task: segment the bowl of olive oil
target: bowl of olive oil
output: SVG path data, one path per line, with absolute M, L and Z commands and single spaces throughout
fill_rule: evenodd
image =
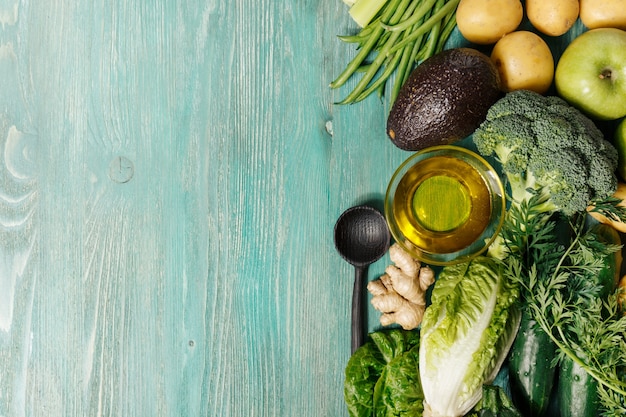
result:
M 412 155 L 394 173 L 388 187 L 385 200 L 385 214 L 392 236 L 406 250 L 423 262 L 435 265 L 447 265 L 466 261 L 484 252 L 493 241 L 501 229 L 506 207 L 504 188 L 497 172 L 484 158 L 469 149 L 452 145 L 443 145 L 426 148 Z

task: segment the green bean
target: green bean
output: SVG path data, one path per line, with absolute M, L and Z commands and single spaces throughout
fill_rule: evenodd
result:
M 419 52 L 422 46 L 423 36 L 420 36 L 404 48 L 403 49 L 402 58 L 398 66 L 398 70 L 392 89 L 390 99 L 391 106 L 395 101 L 403 84 L 405 83 L 413 69 L 413 65 L 415 61 L 415 57 Z M 416 29 L 423 23 L 423 18 L 414 25 L 412 29 Z M 411 31 L 406 31 L 405 36 L 409 35 Z
M 377 55 L 372 63 L 370 68 L 363 76 L 359 81 L 353 91 L 347 95 L 345 99 L 337 104 L 346 104 L 355 102 L 356 98 L 360 96 L 361 92 L 365 90 L 371 81 L 378 72 L 381 66 L 385 60 L 389 58 L 388 54 L 382 52 Z M 397 33 L 390 38 L 390 42 L 395 42 L 395 38 L 399 37 L 401 33 Z
M 403 31 L 408 29 L 421 19 L 423 16 L 433 8 L 437 0 L 423 0 L 424 2 L 420 4 L 420 6 L 413 15 L 397 24 L 385 24 L 383 21 L 383 26 L 386 30 L 394 32 L 397 31 Z
M 402 53 L 397 53 L 392 56 L 389 56 L 385 59 L 384 70 L 373 83 L 369 84 L 363 91 L 354 98 L 351 102 L 354 103 L 361 101 L 375 91 L 381 86 L 383 86 L 386 81 L 393 73 L 399 62 L 402 57 Z
M 357 73 L 364 73 L 368 71 L 369 71 L 370 65 L 371 64 L 364 64 L 360 66 L 354 71 Z
M 376 31 L 368 41 L 362 46 L 357 54 L 344 70 L 334 81 L 330 83 L 330 88 L 337 88 L 342 86 L 354 73 L 360 66 L 370 53 L 372 48 L 377 41 L 377 37 L 381 35 L 384 30 L 382 27 Z
M 415 62 L 414 58 L 422 49 L 425 41 L 427 40 L 426 34 L 421 34 L 415 38 L 416 43 L 418 43 L 418 47 L 416 48 L 414 43 L 412 54 L 411 62 Z M 405 33 L 407 34 L 406 38 L 410 37 L 412 33 L 420 28 L 424 24 L 425 20 L 426 22 L 431 16 L 433 12 L 432 10 L 424 16 L 424 18 L 414 25 L 410 30 Z M 413 41 L 412 39 L 407 45 L 412 43 Z
M 445 22 L 438 42 L 437 50 L 441 51 L 444 47 L 447 40 L 450 36 L 456 26 L 456 19 L 455 15 L 451 15 Z
M 378 17 L 356 35 L 339 38 L 345 41 L 358 44 L 359 52 L 349 63 L 344 70 L 329 87 L 337 88 L 345 84 L 348 79 L 357 72 L 361 74 L 361 78 L 349 94 L 337 104 L 346 104 L 358 102 L 377 91 L 382 97 L 387 83 L 395 72 L 395 78 L 391 86 L 390 105 L 395 101 L 403 84 L 407 80 L 415 65 L 442 50 L 456 23 L 455 12 L 460 0 L 391 0 L 381 11 Z M 370 56 L 374 57 L 370 62 L 366 62 Z
M 426 59 L 434 55 L 435 53 L 438 41 L 438 36 L 440 32 L 440 24 L 436 24 L 433 29 L 430 33 L 427 41 L 423 50 L 422 60 Z
M 381 19 L 381 23 L 384 29 L 387 24 L 395 25 L 400 22 L 404 16 L 406 10 L 410 8 L 414 10 L 414 7 L 412 7 L 412 1 L 419 2 L 421 0 L 403 0 L 388 21 L 390 23 L 386 23 L 385 18 Z
M 381 25 L 381 18 L 379 17 L 370 22 L 367 26 L 363 27 L 359 32 L 353 35 L 338 35 L 337 37 L 344 42 L 349 43 L 364 43 L 373 32 L 377 26 Z
M 436 51 L 437 46 L 440 34 L 443 19 L 434 24 L 434 25 L 430 31 L 427 42 L 425 46 L 425 56 L 428 57 L 432 56 Z M 438 0 L 435 9 L 439 10 L 445 4 L 445 0 Z
M 395 101 L 403 84 L 406 82 L 421 57 L 428 54 L 429 37 L 424 33 L 416 38 L 414 44 L 412 40 L 406 44 L 407 45 L 401 49 L 405 50 L 411 46 L 411 51 L 409 61 L 404 69 L 402 69 L 401 75 L 394 86 L 390 99 L 391 105 Z M 413 31 L 418 30 L 423 23 L 423 20 L 418 21 L 410 31 L 407 31 L 407 37 L 410 36 Z M 432 13 L 432 11 L 423 16 L 427 20 Z
M 418 51 L 420 46 L 417 41 L 409 48 L 405 48 L 402 53 L 402 58 L 399 64 L 395 79 L 392 88 L 390 98 L 390 105 L 393 105 L 397 97 L 402 86 L 406 80 L 408 75 L 411 71 L 413 67 L 412 60 L 411 60 L 413 53 L 417 48 Z
M 357 84 L 356 88 L 340 104 L 346 104 L 351 102 L 366 87 L 377 72 L 385 58 L 385 54 L 379 52 L 368 70 Z M 375 43 L 380 35 L 379 34 L 371 45 L 367 44 L 359 53 L 349 66 L 349 70 L 344 72 L 339 78 L 343 77 L 346 79 L 340 79 L 341 83 L 337 84 L 331 83 L 331 88 L 337 85 L 342 85 L 355 71 L 369 54 L 371 52 L 371 48 Z M 399 0 L 399 4 L 390 16 L 383 16 L 383 20 L 389 19 L 392 22 L 397 22 L 410 3 L 411 0 Z M 386 31 L 381 26 L 377 30 L 382 32 Z M 396 36 L 393 36 L 395 41 Z
M 370 69 L 364 75 L 358 83 L 354 90 L 343 100 L 337 104 L 343 104 L 354 103 L 362 100 L 373 92 L 382 84 L 384 84 L 389 77 L 394 71 L 398 64 L 401 54 L 396 54 L 398 58 L 391 58 L 385 51 L 389 45 L 394 45 L 403 32 L 395 32 L 390 35 L 389 39 L 385 44 L 382 49 L 372 63 Z M 412 2 L 409 0 L 406 2 L 407 6 L 401 15 L 398 11 L 403 8 L 401 6 L 391 19 L 393 21 L 411 16 L 419 2 Z M 370 83 L 379 72 L 381 67 L 385 69 L 371 85 Z
M 389 39 L 390 35 L 391 37 L 391 32 L 385 31 L 381 37 L 379 39 L 377 46 L 375 47 L 375 51 L 378 52 L 383 49 Z
M 416 58 L 417 56 L 423 48 L 423 44 L 425 39 L 424 36 L 420 36 L 415 42 L 412 47 L 410 55 L 407 66 L 402 77 L 402 83 L 406 82 L 410 74 L 413 70 L 416 62 L 417 62 Z
M 385 31 L 385 30 L 380 23 L 375 26 L 368 40 L 361 48 L 355 57 L 350 62 L 338 77 L 334 81 L 330 83 L 330 88 L 338 88 L 345 84 L 346 81 L 351 77 L 361 64 L 369 55 L 372 49 L 376 44 L 379 38 Z M 386 21 L 391 17 L 398 6 L 403 0 L 393 0 L 386 5 L 382 16 Z
M 455 10 L 460 0 L 449 0 L 444 6 L 435 13 L 420 26 L 419 29 L 412 31 L 411 35 L 391 48 L 387 53 L 393 53 L 399 49 L 403 48 L 407 43 L 411 42 L 412 39 L 417 37 L 430 31 L 434 25 L 441 21 L 444 17 Z
M 363 44 L 368 41 L 369 35 L 364 35 L 360 33 L 359 34 L 353 35 L 338 35 L 337 38 L 346 43 L 352 43 Z

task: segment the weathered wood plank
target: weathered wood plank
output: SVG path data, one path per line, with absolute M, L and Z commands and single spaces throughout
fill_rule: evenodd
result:
M 349 307 L 353 270 L 333 251 L 332 228 L 338 215 L 352 204 L 382 200 L 388 177 L 406 155 L 390 147 L 384 135 L 385 104 L 373 98 L 357 106 L 339 107 L 332 104 L 347 90 L 332 91 L 326 87 L 355 51 L 334 36 L 353 28 L 341 2 L 293 1 L 177 2 L 151 0 L 146 2 L 53 0 L 42 4 L 8 0 L 0 4 L 0 142 L 5 152 L 0 162 L 0 416 L 199 415 L 206 416 L 345 415 L 342 394 L 343 370 L 349 354 Z M 383 270 L 385 259 L 370 268 L 372 277 Z

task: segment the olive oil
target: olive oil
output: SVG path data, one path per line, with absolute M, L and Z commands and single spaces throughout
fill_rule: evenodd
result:
M 413 245 L 431 253 L 454 253 L 467 247 L 479 238 L 489 224 L 491 209 L 491 197 L 488 185 L 476 168 L 461 159 L 451 156 L 441 155 L 423 160 L 411 167 L 399 181 L 393 200 L 392 209 L 399 231 Z

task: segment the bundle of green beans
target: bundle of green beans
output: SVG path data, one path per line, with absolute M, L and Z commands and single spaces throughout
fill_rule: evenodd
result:
M 361 73 L 361 78 L 351 92 L 337 104 L 350 104 L 358 102 L 375 92 L 382 96 L 387 82 L 395 72 L 390 98 L 390 106 L 393 104 L 402 86 L 411 72 L 419 63 L 442 50 L 446 41 L 456 25 L 456 11 L 459 0 L 389 0 L 382 8 L 375 19 L 362 28 L 356 35 L 338 37 L 344 42 L 357 44 L 358 53 L 348 64 L 340 75 L 330 84 L 330 88 L 339 88 L 356 73 Z

